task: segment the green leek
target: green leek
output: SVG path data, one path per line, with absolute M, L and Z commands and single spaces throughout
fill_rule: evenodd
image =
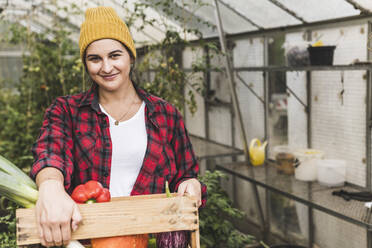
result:
M 8 160 L 2 156 L 0 154 L 0 171 L 2 171 L 5 173 L 15 177 L 20 182 L 22 182 L 22 184 L 25 184 L 32 188 L 37 189 L 37 187 L 34 181 L 28 176 L 19 168 Z
M 22 178 L 18 177 L 17 179 L 16 175 L 12 175 L 12 176 L 1 171 L 0 172 L 0 194 L 6 197 L 10 200 L 16 201 L 21 205 L 27 208 L 27 207 L 31 207 L 29 203 L 33 205 L 35 204 L 38 198 L 38 191 L 27 184 L 23 184 Z M 24 204 L 21 203 L 24 202 Z

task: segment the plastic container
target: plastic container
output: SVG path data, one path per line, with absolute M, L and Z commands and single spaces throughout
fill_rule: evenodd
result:
M 297 162 L 296 159 L 293 154 L 284 152 L 282 153 L 278 153 L 276 156 L 276 166 L 279 172 L 283 172 L 283 173 L 288 175 L 292 175 L 294 174 L 294 170 Z
M 334 187 L 343 186 L 345 182 L 346 178 L 346 161 L 344 160 L 329 159 L 325 159 L 323 160 L 319 160 L 318 167 L 318 180 L 319 184 L 324 185 L 330 187 Z
M 324 152 L 319 150 L 311 149 L 299 149 L 294 152 L 294 154 L 299 161 L 299 165 L 295 168 L 295 178 L 302 181 L 315 181 L 318 179 L 318 175 L 317 171 L 318 163 L 319 160 L 324 158 Z
M 292 48 L 286 53 L 287 63 L 288 66 L 305 66 L 309 65 L 309 53 L 304 46 L 302 49 L 296 46 Z
M 312 65 L 332 65 L 333 63 L 333 57 L 336 46 L 315 46 L 317 47 L 310 46 L 308 48 L 310 63 Z
M 279 146 L 274 146 L 272 150 L 272 158 L 275 159 L 278 154 L 281 153 L 292 153 L 292 151 L 293 149 L 287 145 L 277 145 Z

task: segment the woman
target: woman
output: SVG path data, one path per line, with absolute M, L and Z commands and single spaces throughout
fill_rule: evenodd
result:
M 73 96 L 59 97 L 46 111 L 40 135 L 32 150 L 35 158 L 31 173 L 39 188 L 39 197 L 36 207 L 40 236 L 42 245 L 48 246 L 67 244 L 71 237 L 71 228 L 75 231 L 82 218 L 76 205 L 69 195 L 76 186 L 89 180 L 98 180 L 104 187 L 109 188 L 112 196 L 121 196 L 159 193 L 163 193 L 165 182 L 169 182 L 171 191 L 176 191 L 181 195 L 188 193 L 197 197 L 199 206 L 204 205 L 206 200 L 206 187 L 196 179 L 199 168 L 181 115 L 173 106 L 161 99 L 151 95 L 136 86 L 131 80 L 130 76 L 136 57 L 135 46 L 126 24 L 120 19 L 112 8 L 98 7 L 87 10 L 85 20 L 81 27 L 79 44 L 81 57 L 87 72 L 94 83 L 89 91 Z

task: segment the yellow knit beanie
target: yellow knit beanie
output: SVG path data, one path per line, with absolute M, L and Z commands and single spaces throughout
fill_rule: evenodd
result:
M 85 19 L 81 26 L 79 43 L 80 51 L 80 57 L 84 60 L 83 56 L 85 51 L 89 44 L 96 40 L 108 38 L 117 40 L 123 43 L 131 52 L 134 58 L 136 58 L 136 51 L 132 37 L 127 26 L 124 22 L 116 13 L 113 8 L 100 6 L 95 8 L 88 8 L 86 12 Z

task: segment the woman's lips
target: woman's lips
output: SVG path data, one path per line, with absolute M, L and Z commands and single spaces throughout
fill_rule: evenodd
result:
M 108 75 L 102 76 L 103 79 L 109 81 L 114 80 L 118 74 L 111 74 L 113 75 Z

